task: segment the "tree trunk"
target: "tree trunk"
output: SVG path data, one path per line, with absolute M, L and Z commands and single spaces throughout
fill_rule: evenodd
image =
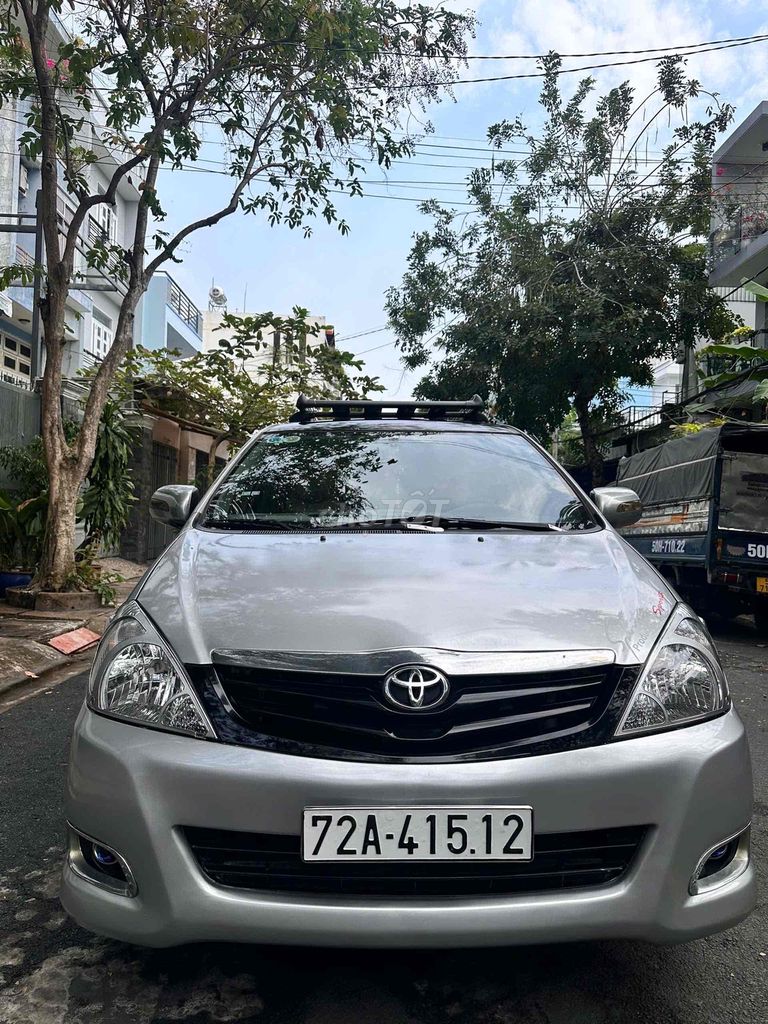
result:
M 215 436 L 211 442 L 208 455 L 207 472 L 207 486 L 209 489 L 215 479 L 216 453 L 219 445 L 229 437 L 229 432 L 227 431 Z
M 67 580 L 74 568 L 76 511 L 80 484 L 78 469 L 74 464 L 63 467 L 54 462 L 49 469 L 49 505 L 41 559 L 34 583 L 40 590 L 60 590 L 64 588 Z
M 590 468 L 592 476 L 592 487 L 599 487 L 603 482 L 604 461 L 592 431 L 592 427 L 589 412 L 589 406 L 591 399 L 577 396 L 574 400 L 574 405 L 581 432 L 587 466 Z
M 75 567 L 75 540 L 77 505 L 80 489 L 86 478 L 94 457 L 100 419 L 108 394 L 109 379 L 103 378 L 93 382 L 78 438 L 72 445 L 68 444 L 64 435 L 61 406 L 62 360 L 64 308 L 68 285 L 50 284 L 50 277 L 44 319 L 44 337 L 47 357 L 42 389 L 42 433 L 49 478 L 49 504 L 41 557 L 33 583 L 36 590 L 62 590 Z M 126 309 L 126 304 L 135 306 L 136 300 L 132 296 L 122 302 L 121 319 L 125 325 L 116 336 L 108 357 L 118 361 L 129 347 L 132 334 L 133 309 Z

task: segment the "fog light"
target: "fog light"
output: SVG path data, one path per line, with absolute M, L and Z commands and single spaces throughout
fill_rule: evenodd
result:
M 689 894 L 696 895 L 711 891 L 735 879 L 745 871 L 749 863 L 750 841 L 750 827 L 707 851 L 701 859 L 689 885 Z
M 117 851 L 80 832 L 70 825 L 68 859 L 69 865 L 75 874 L 98 886 L 116 894 L 132 897 L 137 894 L 137 885 L 127 862 Z
M 93 856 L 99 865 L 106 867 L 110 867 L 118 864 L 116 856 L 109 850 L 95 843 L 92 847 Z

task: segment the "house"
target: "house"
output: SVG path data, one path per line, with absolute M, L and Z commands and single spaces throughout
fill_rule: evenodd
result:
M 201 350 L 203 342 L 203 314 L 178 284 L 167 272 L 159 271 L 154 274 L 137 310 L 134 325 L 134 343 L 151 350 L 165 349 L 178 352 L 180 358 L 190 357 Z
M 766 304 L 742 287 L 746 280 L 768 285 L 768 101 L 763 101 L 730 134 L 713 155 L 711 186 L 713 213 L 708 241 L 710 270 L 709 284 L 755 334 L 753 344 L 760 349 L 768 345 L 768 322 Z M 695 353 L 689 353 L 688 373 L 684 373 L 684 360 L 681 352 L 677 358 L 659 361 L 654 368 L 654 386 L 632 395 L 635 404 L 659 407 L 669 400 L 690 398 L 697 390 Z M 708 339 L 701 339 L 701 346 L 708 344 Z
M 283 337 L 280 332 L 268 327 L 264 329 L 262 344 L 257 348 L 254 344 L 253 355 L 243 361 L 243 367 L 250 376 L 257 374 L 260 368 L 270 365 L 289 366 L 302 360 L 301 347 L 305 342 L 294 343 L 292 339 Z M 226 308 L 220 305 L 209 309 L 203 313 L 203 324 L 202 343 L 203 351 L 215 350 L 221 341 L 227 341 L 232 339 L 234 332 L 223 324 L 223 320 L 227 313 Z M 335 347 L 335 336 L 333 328 L 326 329 L 327 319 L 321 315 L 309 315 L 306 320 L 308 327 L 317 333 L 309 333 L 306 342 L 311 348 L 323 344 L 331 348 Z M 238 317 L 258 316 L 256 313 L 236 312 Z M 219 293 L 220 289 L 212 288 L 212 293 Z
M 63 376 L 73 378 L 79 369 L 90 367 L 104 357 L 112 342 L 125 285 L 120 281 L 116 265 L 100 270 L 87 266 L 86 250 L 96 239 L 108 245 L 127 246 L 132 238 L 140 195 L 137 182 L 129 174 L 121 181 L 113 204 L 99 204 L 85 220 L 75 258 L 75 279 L 69 293 L 65 318 L 65 332 L 68 342 L 64 356 Z M 36 199 L 41 175 L 39 159 L 32 160 L 20 152 L 19 139 L 27 125 L 26 117 L 33 101 L 26 99 L 3 104 L 0 134 L 0 223 L 15 230 L 0 232 L 2 265 L 34 266 L 35 260 Z M 33 338 L 34 289 L 19 279 L 0 298 L 0 373 L 4 381 L 29 388 L 42 370 L 42 352 L 38 339 Z M 98 159 L 85 170 L 91 192 L 105 192 L 117 163 L 114 154 L 103 141 L 107 106 L 104 90 L 95 82 L 90 97 L 92 109 L 79 131 L 79 144 L 96 152 Z M 57 203 L 58 220 L 62 232 L 69 226 L 76 204 L 61 179 Z M 65 25 L 51 12 L 51 52 L 69 37 Z M 37 257 L 43 259 L 42 242 Z
M 742 308 L 738 309 L 747 324 L 756 331 L 755 345 L 766 348 L 766 302 L 756 301 L 740 287 L 747 279 L 764 285 L 768 283 L 768 101 L 763 101 L 734 130 L 713 155 L 712 174 L 713 215 L 709 240 L 710 268 L 709 282 L 712 287 L 725 290 Z

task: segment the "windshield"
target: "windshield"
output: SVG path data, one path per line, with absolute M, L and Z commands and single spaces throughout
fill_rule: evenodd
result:
M 390 430 L 348 427 L 335 429 L 273 432 L 261 436 L 215 492 L 206 510 L 205 525 L 304 526 L 323 528 L 369 522 L 393 523 L 419 520 L 448 528 L 470 520 L 500 527 L 514 524 L 580 530 L 596 525 L 587 508 L 558 473 L 523 436 L 502 432 Z

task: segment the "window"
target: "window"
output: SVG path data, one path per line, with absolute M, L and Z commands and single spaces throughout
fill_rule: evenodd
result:
M 65 234 L 68 230 L 75 212 L 73 207 L 62 193 L 58 193 L 56 202 L 57 214 L 57 221 L 60 233 Z M 74 260 L 74 271 L 78 274 L 84 271 L 86 263 L 85 257 L 82 251 L 81 233 L 78 233 L 78 242 L 75 253 Z
M 90 240 L 99 240 L 108 245 L 117 243 L 117 208 L 105 203 L 99 203 L 90 216 L 89 231 Z M 97 188 L 98 193 L 103 195 L 105 190 L 100 184 Z
M 112 344 L 113 338 L 113 324 L 112 319 L 100 310 L 94 307 L 92 314 L 92 352 L 93 356 L 100 360 L 104 358 Z
M 74 209 L 67 201 L 63 194 L 58 192 L 56 202 L 57 216 L 57 220 L 60 230 L 64 233 L 68 228 L 74 215 Z
M 524 437 L 502 431 L 445 431 L 368 429 L 351 426 L 299 431 L 277 431 L 266 434 L 248 450 L 214 495 L 208 510 L 208 523 L 246 524 L 254 519 L 279 526 L 299 525 L 320 528 L 372 520 L 389 520 L 419 516 L 468 521 L 547 528 L 551 524 L 562 530 L 583 530 L 596 526 L 587 508 L 553 466 Z
M 6 335 L 0 335 L 0 354 L 2 361 L 3 379 L 12 383 L 20 383 L 29 384 L 31 379 L 31 349 L 30 345 L 20 342 L 16 339 Z

